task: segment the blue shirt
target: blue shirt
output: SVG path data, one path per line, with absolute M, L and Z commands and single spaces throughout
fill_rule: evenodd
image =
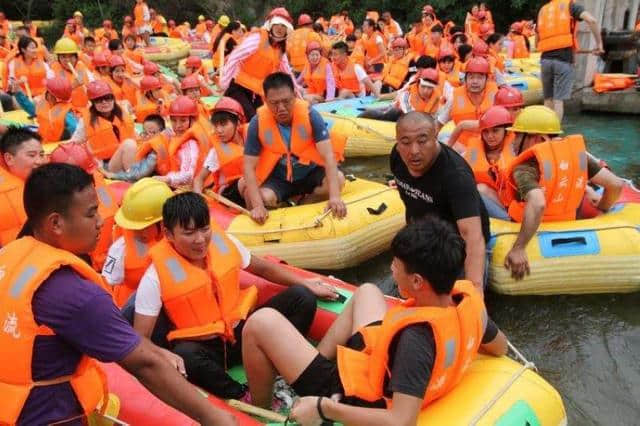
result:
M 36 110 L 34 102 L 29 99 L 24 93 L 18 91 L 14 96 L 17 102 L 24 111 L 31 117 L 36 117 Z M 65 117 L 65 124 L 63 133 L 61 136 L 61 140 L 65 140 L 70 138 L 75 131 L 78 123 L 78 119 L 70 110 Z
M 256 115 L 251 120 L 248 130 L 244 148 L 244 155 L 259 156 L 262 149 L 262 146 L 259 140 L 259 131 L 258 116 Z M 314 142 L 323 141 L 329 139 L 329 133 L 322 117 L 317 111 L 310 107 L 309 114 Z M 291 160 L 293 171 L 293 182 L 298 181 L 303 179 L 318 166 L 313 163 L 306 165 L 299 164 L 297 156 L 292 155 Z M 283 156 L 270 175 L 285 180 L 287 176 L 286 156 Z M 291 146 L 291 126 L 286 126 L 278 124 L 278 128 L 283 141 L 289 150 Z

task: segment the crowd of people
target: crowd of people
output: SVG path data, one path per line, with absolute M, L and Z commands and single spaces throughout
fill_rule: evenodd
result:
M 16 361 L 0 367 L 0 390 L 11 397 L 0 409 L 0 423 L 39 424 L 80 421 L 103 401 L 104 381 L 94 360 L 120 363 L 158 397 L 204 424 L 235 424 L 232 416 L 206 403 L 186 380 L 220 397 L 271 407 L 274 377 L 280 374 L 301 397 L 290 416 L 306 425 L 329 419 L 346 424 L 414 424 L 422 407 L 452 389 L 479 349 L 494 356 L 506 353 L 507 339 L 487 316 L 483 299 L 488 273 L 489 216 L 522 224 L 504 264 L 518 280 L 530 273 L 525 247 L 543 221 L 577 220 L 584 198 L 603 212 L 614 206 L 624 183 L 587 151 L 582 135 L 562 136 L 562 103 L 571 87 L 576 22 L 586 20 L 595 36 L 599 54 L 603 45 L 593 16 L 569 0 L 553 0 L 543 6 L 537 20 L 512 23 L 506 35 L 496 32 L 492 14 L 483 3 L 473 7 L 462 24 L 441 21 L 430 4 L 406 33 L 389 12 L 370 11 L 359 28 L 344 11 L 327 19 L 301 14 L 295 23 L 286 8 L 273 8 L 261 26 L 249 28 L 223 15 L 215 21 L 201 16 L 194 27 L 168 20 L 139 0 L 119 32 L 108 19 L 93 32 L 84 26 L 82 13 L 76 11 L 50 53 L 30 21 L 16 29 L 10 41 L 7 17 L 0 13 L 1 102 L 4 111 L 21 108 L 37 121 L 38 131 L 0 125 L 0 308 L 2 357 Z M 393 181 L 405 205 L 408 225 L 393 239 L 391 269 L 401 295 L 414 302 L 390 310 L 376 285 L 362 284 L 316 348 L 304 339 L 314 319 L 317 298 L 338 299 L 337 291 L 317 278 L 301 279 L 286 268 L 258 257 L 211 219 L 204 192 L 246 207 L 255 223 L 265 224 L 272 208 L 293 203 L 325 202 L 337 219 L 349 214 L 340 194 L 345 180 L 340 168 L 346 140 L 330 133 L 313 104 L 370 94 L 391 102 L 388 108 L 365 111 L 362 116 L 396 122 L 396 143 L 389 158 Z M 179 81 L 163 73 L 160 66 L 143 58 L 152 35 L 182 39 L 211 52 L 214 69 L 208 73 L 201 58 L 192 55 L 185 60 L 186 76 Z M 525 107 L 522 93 L 505 85 L 505 58 L 528 58 L 533 34 L 541 53 L 545 106 Z M 241 269 L 288 287 L 258 308 L 255 286 L 240 290 Z M 244 362 L 249 386 L 232 380 L 225 367 Z M 456 124 L 448 142 L 439 143 L 436 135 L 449 120 Z M 120 206 L 110 180 L 130 182 Z M 449 357 L 450 342 L 467 349 Z M 47 143 L 61 143 L 49 156 L 43 150 Z M 219 94 L 220 98 L 212 107 L 201 98 Z M 605 188 L 597 195 L 588 183 Z

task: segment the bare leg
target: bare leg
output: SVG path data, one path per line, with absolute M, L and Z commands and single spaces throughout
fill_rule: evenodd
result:
M 329 196 L 329 187 L 327 177 L 325 176 L 322 181 L 321 185 L 317 186 L 312 193 L 304 197 L 301 204 L 309 204 L 325 200 L 327 200 Z M 338 176 L 339 184 L 341 191 L 343 188 L 345 183 L 345 179 L 344 174 L 340 171 L 338 171 Z
M 269 188 L 260 187 L 259 191 L 264 203 L 265 207 L 271 208 L 276 207 L 278 203 L 277 196 L 274 191 Z M 251 205 L 251 200 L 246 195 L 246 184 L 244 178 L 240 178 L 238 182 L 238 191 L 242 196 L 248 209 L 252 209 L 254 206 Z
M 563 100 L 553 100 L 553 108 L 556 113 L 557 114 L 560 121 L 561 122 L 563 118 L 564 109 Z
M 495 201 L 496 203 L 501 204 L 496 191 L 492 188 L 485 184 L 479 183 L 481 184 L 477 184 L 477 188 L 480 194 Z
M 342 89 L 339 91 L 338 98 L 341 99 L 348 99 L 353 98 L 355 97 L 354 93 L 346 89 Z
M 135 161 L 135 157 L 137 149 L 137 143 L 132 139 L 127 139 L 122 142 L 108 163 L 108 171 L 116 173 L 128 170 Z

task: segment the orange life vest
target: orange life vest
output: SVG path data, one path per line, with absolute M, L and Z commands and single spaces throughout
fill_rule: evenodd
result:
M 440 101 L 442 94 L 441 90 L 437 87 L 434 88 L 432 93 L 430 97 L 427 101 L 423 100 L 419 95 L 418 90 L 418 84 L 412 84 L 409 90 L 409 101 L 413 110 L 429 114 L 435 114 L 440 106 Z
M 84 127 L 86 132 L 87 142 L 94 156 L 102 160 L 107 160 L 111 158 L 122 141 L 129 138 L 135 138 L 134 125 L 133 120 L 126 111 L 122 108 L 123 119 L 121 120 L 114 116 L 113 121 L 107 120 L 99 116 L 96 117 L 95 125 L 91 125 L 90 116 L 90 110 L 86 108 L 83 112 Z M 118 129 L 119 137 L 114 131 L 114 127 Z
M 462 86 L 462 81 L 460 80 L 461 64 L 457 59 L 454 63 L 454 66 L 451 72 L 447 74 L 442 71 L 439 72 L 439 78 L 440 82 L 448 81 L 451 86 L 455 88 Z
M 150 244 L 143 242 L 136 238 L 133 231 L 122 229 L 122 235 L 125 241 L 124 264 L 124 281 L 119 285 L 113 286 L 113 294 L 114 302 L 118 307 L 122 307 L 128 300 L 133 293 L 137 290 L 140 280 L 151 263 L 151 259 L 149 255 Z
M 513 52 L 512 57 L 513 59 L 526 58 L 530 57 L 530 53 L 527 47 L 524 36 L 519 34 L 512 34 L 507 37 L 512 41 L 513 45 Z
M 129 26 L 125 25 L 122 28 L 121 32 L 122 40 L 124 40 L 127 36 L 132 35 L 136 36 L 133 25 Z
M 146 118 L 150 115 L 154 114 L 158 114 L 162 116 L 166 116 L 168 112 L 168 108 L 169 102 L 164 94 L 162 98 L 163 103 L 161 109 L 160 107 L 159 101 L 153 101 L 139 91 L 135 94 L 137 94 L 137 102 L 135 108 L 135 120 L 139 123 L 143 123 Z
M 234 244 L 216 224 L 211 222 L 212 234 L 207 256 L 207 270 L 196 267 L 179 254 L 167 240 L 163 239 L 149 251 L 152 262 L 158 274 L 162 301 L 166 312 L 177 328 L 166 335 L 169 340 L 194 338 L 218 335 L 229 341 L 235 341 L 233 331 L 238 321 L 244 320 L 257 303 L 257 290 L 255 286 L 240 290 L 239 274 L 241 269 L 241 256 Z
M 465 120 L 479 120 L 482 115 L 493 105 L 495 93 L 497 92 L 497 87 L 495 83 L 487 81 L 486 86 L 483 92 L 483 97 L 480 105 L 475 105 L 468 96 L 466 86 L 456 87 L 453 92 L 453 104 L 450 113 L 451 119 L 457 124 Z M 458 141 L 464 145 L 466 145 L 469 138 L 474 135 L 478 135 L 479 131 L 464 130 L 459 136 Z
M 341 69 L 334 64 L 332 64 L 332 68 L 335 81 L 336 89 L 340 90 L 345 89 L 350 91 L 357 95 L 361 91 L 360 83 L 354 69 L 354 63 L 349 59 L 344 69 Z
M 384 63 L 384 57 L 380 57 L 384 52 L 380 48 L 376 42 L 377 36 L 381 36 L 383 35 L 376 31 L 369 37 L 363 36 L 362 38 L 364 46 L 365 54 L 366 59 L 370 61 L 374 58 L 379 57 L 374 64 L 372 61 L 371 65 L 379 63 Z
M 624 90 L 633 87 L 635 84 L 636 78 L 630 77 L 624 75 L 608 74 L 600 74 L 596 73 L 594 76 L 594 86 L 593 88 L 596 93 L 601 93 L 619 90 Z
M 165 20 L 160 15 L 156 15 L 156 17 L 152 22 L 152 29 L 154 33 L 161 33 L 165 32 L 165 25 L 166 27 Z
M 136 161 L 142 161 L 151 151 L 155 152 L 157 159 L 155 170 L 158 175 L 165 175 L 171 171 L 171 163 L 169 157 L 169 139 L 165 134 L 161 133 L 141 143 L 136 153 Z
M 543 6 L 538 13 L 537 24 L 537 30 L 538 36 L 536 48 L 538 51 L 543 52 L 565 48 L 577 48 L 577 41 L 576 37 L 577 31 L 577 25 L 571 14 L 570 7 L 574 0 L 552 0 Z
M 326 85 L 326 68 L 329 62 L 325 57 L 321 57 L 319 64 L 312 71 L 309 63 L 307 62 L 302 72 L 304 84 L 307 88 L 307 93 L 324 96 L 327 88 Z
M 397 90 L 402 86 L 409 71 L 409 63 L 411 59 L 411 55 L 406 55 L 399 59 L 390 58 L 383 69 L 382 78 L 383 82 Z
M 234 142 L 224 143 L 220 142 L 217 137 L 214 137 L 211 144 L 217 155 L 219 165 L 219 169 L 213 174 L 214 191 L 219 192 L 223 185 L 227 185 L 237 180 L 243 176 L 244 168 L 244 150 L 242 146 Z
M 4 246 L 15 239 L 22 228 L 27 219 L 23 204 L 23 198 L 24 182 L 19 178 L 15 176 L 2 166 L 0 166 L 0 246 Z
M 148 23 L 144 18 L 144 11 L 147 6 L 144 2 L 140 4 L 136 4 L 134 7 L 134 25 L 138 28 L 142 27 L 143 26 Z
M 63 33 L 63 37 L 69 38 L 73 40 L 76 44 L 78 46 L 82 46 L 83 44 L 84 35 L 82 31 L 76 30 L 76 31 L 72 33 L 65 27 L 65 29 Z
M 307 62 L 306 49 L 307 43 L 313 40 L 321 42 L 320 36 L 310 28 L 306 27 L 295 29 L 294 31 L 287 41 L 287 52 L 291 66 L 295 71 L 300 72 L 305 66 Z
M 51 336 L 55 333 L 48 327 L 36 323 L 32 306 L 32 299 L 39 287 L 51 274 L 62 266 L 69 266 L 85 279 L 103 285 L 102 278 L 83 261 L 69 252 L 58 249 L 29 237 L 24 237 L 4 247 L 0 254 L 0 264 L 7 266 L 0 281 L 0 315 L 4 321 L 4 332 L 0 333 L 0 344 L 5 362 L 0 363 L 0 393 L 3 401 L 0 405 L 0 424 L 16 424 L 25 403 L 34 387 L 46 386 L 48 381 L 38 382 L 32 377 L 32 365 L 34 345 L 37 336 Z M 87 356 L 82 356 L 74 373 L 59 378 L 60 382 L 69 382 L 84 413 L 89 415 L 102 402 L 105 409 L 108 395 L 106 378 L 95 362 Z
M 195 29 L 196 35 L 199 35 L 197 36 L 202 37 L 206 31 L 206 24 L 203 22 L 201 23 L 196 24 Z
M 420 33 L 416 33 L 414 29 L 407 34 L 407 39 L 410 48 L 413 53 L 417 55 L 422 55 L 424 48 L 424 44 L 423 40 L 424 34 L 422 31 Z
M 470 138 L 468 142 L 464 157 L 472 169 L 476 183 L 483 183 L 497 191 L 505 184 L 505 178 L 509 165 L 516 157 L 514 153 L 512 144 L 516 134 L 512 132 L 506 132 L 504 143 L 499 159 L 496 163 L 490 163 L 486 155 L 484 143 L 480 136 Z
M 36 118 L 38 125 L 38 133 L 41 135 L 43 143 L 57 142 L 61 141 L 65 128 L 65 121 L 67 113 L 71 110 L 72 104 L 68 102 L 59 102 L 52 106 L 43 98 L 36 103 Z
M 314 163 L 320 166 L 324 166 L 324 159 L 316 147 L 316 142 L 313 138 L 313 132 L 309 116 L 310 108 L 308 103 L 296 98 L 293 110 L 293 120 L 291 124 L 291 140 L 290 149 L 288 149 L 281 135 L 276 121 L 269 109 L 265 106 L 261 106 L 257 111 L 259 131 L 258 138 L 261 144 L 262 149 L 259 156 L 256 173 L 259 184 L 265 181 L 269 176 L 282 157 L 286 156 L 287 166 L 287 178 L 290 182 L 293 178 L 293 169 L 291 161 L 291 155 L 296 155 L 300 164 L 307 165 Z M 337 161 L 343 160 L 344 145 L 340 146 L 341 142 L 332 134 L 331 139 Z
M 14 62 L 14 73 L 16 80 L 20 80 L 21 77 L 26 77 L 30 89 L 33 96 L 38 96 L 43 94 L 46 90 L 45 82 L 46 80 L 46 73 L 45 62 L 40 59 L 34 59 L 30 65 L 26 65 L 22 57 L 17 55 L 13 60 Z
M 199 154 L 194 173 L 194 177 L 198 174 L 202 168 L 205 159 L 210 147 L 209 136 L 204 128 L 195 120 L 191 127 L 182 135 L 171 138 L 169 145 L 169 155 L 170 171 L 180 171 L 180 162 L 177 153 L 182 145 L 189 140 L 195 140 L 198 146 Z
M 504 206 L 508 208 L 509 217 L 518 222 L 522 222 L 526 202 L 516 200 L 516 187 L 513 177 L 513 171 L 518 165 L 535 158 L 538 163 L 540 171 L 540 185 L 544 190 L 546 205 L 542 220 L 542 222 L 576 220 L 576 211 L 582 202 L 588 178 L 587 171 L 587 156 L 583 137 L 579 135 L 573 135 L 560 139 L 555 139 L 537 144 L 528 149 L 513 160 L 507 171 L 508 183 L 499 194 L 501 200 Z
M 241 63 L 240 68 L 235 78 L 235 83 L 250 90 L 254 93 L 264 96 L 262 85 L 265 78 L 269 75 L 279 70 L 281 58 L 284 53 L 277 47 L 273 47 L 270 43 L 268 32 L 264 29 L 258 30 L 260 36 L 260 40 L 258 48 L 255 52 Z
M 389 351 L 395 336 L 407 327 L 416 324 L 427 323 L 432 326 L 435 343 L 435 359 L 430 379 L 423 400 L 423 407 L 443 396 L 457 385 L 476 357 L 486 325 L 487 317 L 482 297 L 470 281 L 457 281 L 451 295 L 463 298 L 457 305 L 445 308 L 439 307 L 416 307 L 414 299 L 392 308 L 386 313 L 381 325 L 363 327 L 360 331 L 364 337 L 365 347 L 361 352 L 342 346 L 337 347 L 337 363 L 340 379 L 345 391 L 345 396 L 354 396 L 366 401 L 375 402 L 384 397 L 384 379 L 390 374 L 389 365 Z
M 364 66 L 364 61 L 365 57 L 364 46 L 362 39 L 358 39 L 355 43 L 354 48 L 351 54 L 349 55 L 349 59 L 355 64 L 359 64 L 360 66 Z
M 228 41 L 233 38 L 232 35 L 227 33 L 222 36 L 220 40 L 216 50 L 213 57 L 213 66 L 217 69 L 221 69 L 224 64 L 225 60 L 225 56 L 224 52 Z
M 119 207 L 117 203 L 117 199 L 114 193 L 105 180 L 101 173 L 96 170 L 93 175 L 98 201 L 98 212 L 103 220 L 103 224 L 96 247 L 90 254 L 94 270 L 101 271 L 107 256 L 109 248 L 113 242 L 113 229 L 115 225 L 115 215 Z
M 389 39 L 390 39 L 395 36 L 401 36 L 400 28 L 399 24 L 394 20 L 392 18 L 389 24 L 385 24 L 383 28 L 385 36 Z
M 72 91 L 71 103 L 74 109 L 78 111 L 87 107 L 89 100 L 87 95 L 86 88 L 89 83 L 89 71 L 83 62 L 78 61 L 75 66 L 75 70 L 82 84 L 74 88 Z M 63 68 L 60 62 L 56 61 L 51 67 L 53 72 L 58 76 L 65 78 L 73 85 L 75 78 L 69 69 Z

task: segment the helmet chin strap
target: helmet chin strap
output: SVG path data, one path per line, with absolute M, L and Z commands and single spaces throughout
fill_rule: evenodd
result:
M 269 32 L 269 37 L 274 41 L 278 42 L 285 41 L 287 38 L 287 36 L 286 33 L 284 37 L 279 37 L 275 36 L 272 29 L 270 29 Z

